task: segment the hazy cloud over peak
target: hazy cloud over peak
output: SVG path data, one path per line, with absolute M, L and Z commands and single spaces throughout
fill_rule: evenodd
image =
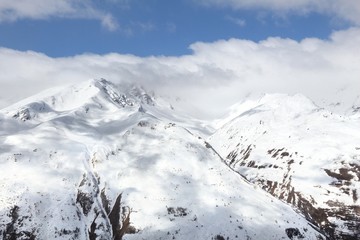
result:
M 184 99 L 179 104 L 186 109 L 199 108 L 191 113 L 200 116 L 220 116 L 227 107 L 249 95 L 265 93 L 286 93 L 291 94 L 302 93 L 321 105 L 340 101 L 350 108 L 351 102 L 359 95 L 360 83 L 360 48 L 360 29 L 353 28 L 348 30 L 334 32 L 327 41 L 316 38 L 307 38 L 300 41 L 276 37 L 257 42 L 239 39 L 222 40 L 211 43 L 198 42 L 191 45 L 192 54 L 176 57 L 170 57 L 156 56 L 144 58 L 114 53 L 104 55 L 88 54 L 62 58 L 52 58 L 40 53 L 18 51 L 4 48 L 0 48 L 0 79 L 1 86 L 0 93 L 0 106 L 4 107 L 11 103 L 50 87 L 102 77 L 115 82 L 128 82 L 138 84 L 161 95 L 167 95 Z M 346 94 L 337 94 L 341 91 L 346 91 Z

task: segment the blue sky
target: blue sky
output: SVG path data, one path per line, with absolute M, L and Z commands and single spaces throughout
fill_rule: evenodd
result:
M 126 1 L 106 0 L 104 1 L 86 1 L 93 11 L 97 11 L 99 16 L 92 16 L 81 13 L 81 6 L 76 9 L 77 13 L 71 15 L 55 12 L 51 15 L 41 16 L 21 14 L 15 19 L 8 20 L 4 19 L 0 23 L 0 46 L 23 51 L 30 50 L 43 53 L 52 57 L 60 57 L 76 55 L 84 53 L 106 54 L 112 52 L 142 56 L 158 55 L 177 56 L 190 53 L 189 46 L 195 42 L 211 42 L 222 39 L 236 38 L 257 41 L 264 40 L 271 36 L 275 36 L 297 40 L 309 37 L 316 37 L 322 39 L 328 38 L 333 30 L 346 29 L 350 25 L 345 21 L 334 20 L 332 14 L 321 14 L 316 11 L 300 12 L 285 10 L 280 11 L 261 7 L 247 7 L 243 9 L 230 6 L 221 6 L 205 4 L 190 0 L 132 0 Z M 111 16 L 111 26 L 102 25 L 102 19 L 104 15 Z

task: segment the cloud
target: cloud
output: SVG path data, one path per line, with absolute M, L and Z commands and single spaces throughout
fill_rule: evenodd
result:
M 10 22 L 22 19 L 32 19 L 41 20 L 55 17 L 62 18 L 70 18 L 93 19 L 99 20 L 103 26 L 110 31 L 113 31 L 117 29 L 117 22 L 111 14 L 95 8 L 90 0 L 19 0 L 2 0 L 0 3 L 0 22 Z
M 293 0 L 289 1 L 283 0 L 215 0 L 198 0 L 195 2 L 205 5 L 209 6 L 230 7 L 237 10 L 242 9 L 253 9 L 273 11 L 279 13 L 289 13 L 289 12 L 301 14 L 306 14 L 312 12 L 316 12 L 322 14 L 326 14 L 330 16 L 334 16 L 337 18 L 348 21 L 358 26 L 360 25 L 360 5 L 358 0 Z
M 232 17 L 230 16 L 226 16 L 225 19 L 239 26 L 239 27 L 243 27 L 246 26 L 246 21 L 244 19 Z
M 114 31 L 118 29 L 118 24 L 114 18 L 111 14 L 107 14 L 103 15 L 101 14 L 100 18 L 101 20 L 102 26 L 110 31 Z
M 354 28 L 335 32 L 326 40 L 309 38 L 298 41 L 281 38 L 271 38 L 258 42 L 239 39 L 223 40 L 211 43 L 198 42 L 191 45 L 192 54 L 178 57 L 155 56 L 143 58 L 131 55 L 124 55 L 113 53 L 104 55 L 88 54 L 62 58 L 52 58 L 43 54 L 29 51 L 25 52 L 3 48 L 0 48 L 0 108 L 45 89 L 56 86 L 83 81 L 93 78 L 99 78 L 103 77 L 114 82 L 136 83 L 161 95 L 170 96 L 172 100 L 180 97 L 183 101 L 175 101 L 171 100 L 174 106 L 185 110 L 198 117 L 218 117 L 225 112 L 226 108 L 248 96 L 258 95 L 262 93 L 286 93 L 290 94 L 301 93 L 309 97 L 320 105 L 341 102 L 344 107 L 350 107 L 353 101 L 359 96 L 360 78 L 360 28 Z

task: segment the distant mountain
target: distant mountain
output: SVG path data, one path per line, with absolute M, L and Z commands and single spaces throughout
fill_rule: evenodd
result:
M 250 181 L 268 192 L 298 209 L 305 217 L 323 230 L 330 239 L 360 239 L 360 209 L 359 205 L 360 189 L 360 123 L 356 115 L 345 116 L 334 114 L 318 107 L 308 99 L 301 95 L 290 96 L 286 95 L 266 95 L 256 103 L 243 107 L 239 106 L 238 115 L 221 127 L 210 137 L 209 141 L 225 160 L 227 165 Z

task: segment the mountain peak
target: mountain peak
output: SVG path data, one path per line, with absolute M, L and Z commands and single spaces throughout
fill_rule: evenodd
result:
M 315 103 L 305 96 L 301 94 L 290 95 L 286 94 L 265 94 L 259 101 L 259 105 L 264 105 L 273 109 L 283 108 L 290 109 L 292 110 L 290 111 L 311 111 L 318 108 L 315 104 Z
M 46 91 L 26 99 L 7 108 L 1 111 L 5 114 L 19 120 L 25 121 L 37 118 L 41 115 L 47 119 L 57 115 L 80 110 L 84 110 L 86 112 L 91 108 L 98 108 L 104 110 L 112 110 L 128 107 L 134 107 L 138 109 L 142 104 L 155 105 L 153 98 L 143 89 L 139 87 L 127 85 L 117 85 L 105 79 L 101 78 L 102 79 L 93 79 L 80 83 Z

